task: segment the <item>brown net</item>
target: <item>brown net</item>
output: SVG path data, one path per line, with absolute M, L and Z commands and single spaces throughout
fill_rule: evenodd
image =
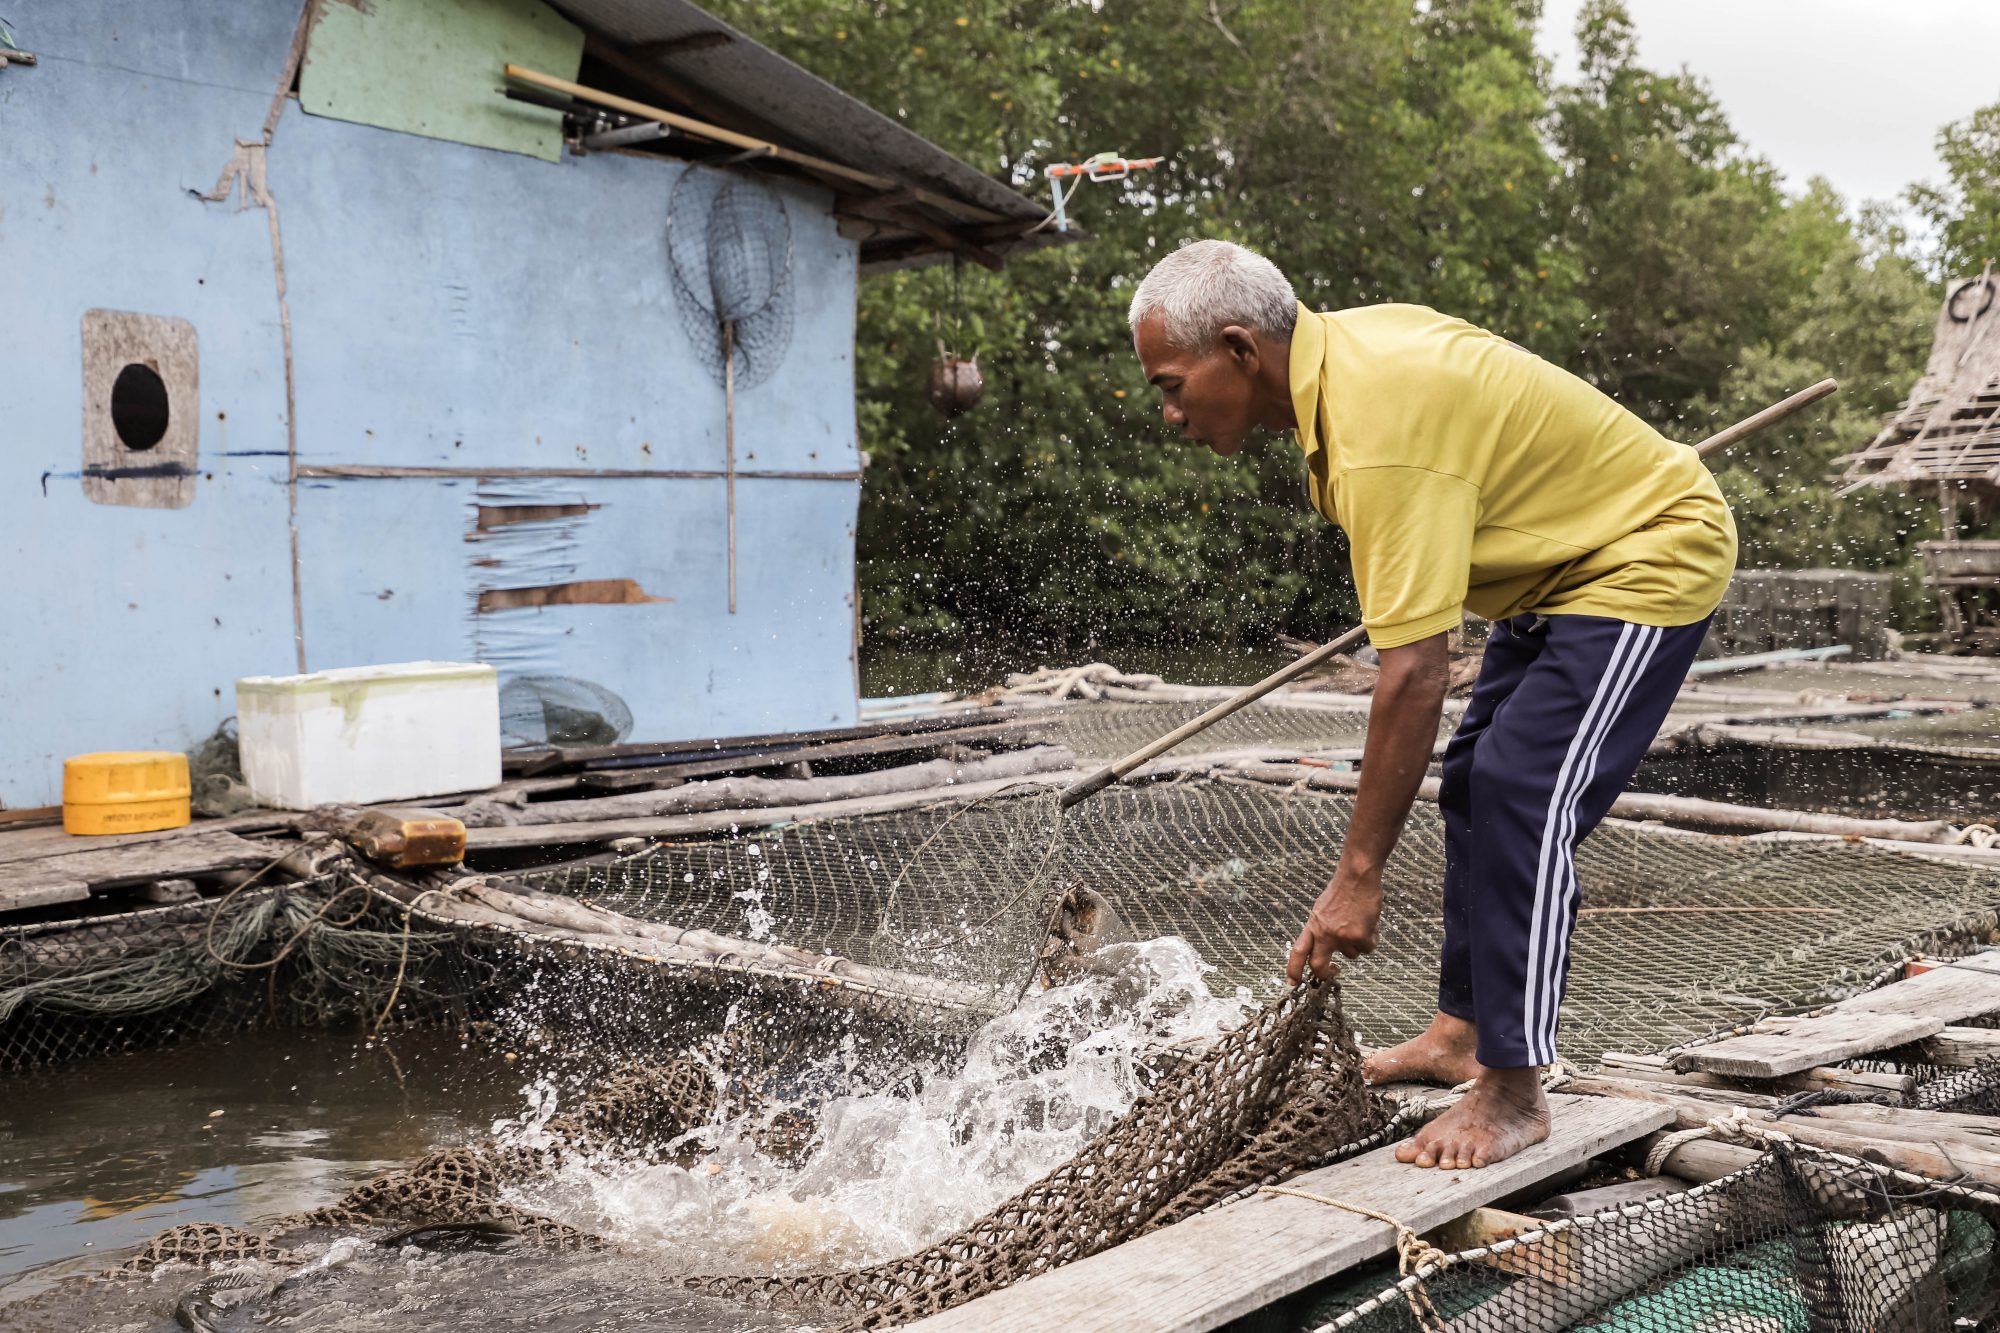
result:
M 1243 1188 L 1282 1179 L 1368 1138 L 1390 1120 L 1386 1105 L 1361 1083 L 1359 1057 L 1330 987 L 1304 986 L 1275 1001 L 1201 1059 L 1169 1074 L 1115 1126 L 1066 1163 L 974 1224 L 910 1257 L 857 1270 L 781 1278 L 764 1275 L 694 1278 L 688 1283 L 704 1291 L 861 1309 L 849 1328 L 891 1327 L 1097 1252 L 1200 1210 Z
M 1166 1071 L 1128 1114 L 1075 1157 L 958 1233 L 905 1258 L 857 1269 L 800 1274 L 691 1277 L 683 1285 L 708 1294 L 845 1310 L 854 1328 L 883 1327 L 951 1306 L 1191 1215 L 1243 1189 L 1268 1183 L 1366 1146 L 1391 1121 L 1388 1106 L 1360 1082 L 1359 1057 L 1332 986 L 1308 985 L 1287 993 L 1201 1055 Z M 748 1093 L 716 1087 L 693 1063 L 630 1071 L 599 1086 L 575 1111 L 546 1122 L 547 1144 L 539 1148 L 447 1148 L 361 1185 L 331 1206 L 273 1220 L 257 1234 L 199 1223 L 165 1231 L 117 1271 L 142 1274 L 168 1263 L 296 1260 L 284 1242 L 321 1229 L 362 1230 L 378 1243 L 395 1244 L 421 1231 L 476 1227 L 563 1251 L 598 1247 L 602 1239 L 502 1200 L 505 1185 L 553 1170 L 566 1152 L 669 1151 L 688 1127 L 710 1121 L 722 1096 L 744 1101 Z

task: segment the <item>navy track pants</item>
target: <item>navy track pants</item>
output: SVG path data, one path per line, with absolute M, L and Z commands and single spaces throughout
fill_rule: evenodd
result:
M 1521 616 L 1494 623 L 1474 691 L 1443 759 L 1439 803 L 1445 824 L 1444 932 L 1438 1005 L 1441 1011 L 1477 1025 L 1477 1061 L 1490 1068 L 1515 1068 L 1552 1063 L 1579 897 L 1573 852 L 1627 785 L 1658 731 L 1703 639 L 1708 621 L 1665 629 L 1587 615 Z

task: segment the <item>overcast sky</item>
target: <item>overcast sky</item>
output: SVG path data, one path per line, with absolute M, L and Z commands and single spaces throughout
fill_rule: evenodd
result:
M 2000 0 L 1626 0 L 1638 35 L 1640 59 L 1649 67 L 1669 71 L 1685 67 L 1706 79 L 1747 148 L 1774 163 L 1794 188 L 1821 174 L 1850 200 L 1890 199 L 1914 181 L 1942 177 L 1933 146 L 1938 128 L 2000 98 Z M 1571 81 L 1578 67 L 1573 22 L 1584 0 L 1546 0 L 1542 48 L 1555 62 L 1558 80 Z

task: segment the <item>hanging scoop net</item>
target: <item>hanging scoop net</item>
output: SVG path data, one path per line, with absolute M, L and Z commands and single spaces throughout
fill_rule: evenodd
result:
M 794 327 L 790 221 L 782 200 L 766 186 L 722 171 L 691 166 L 682 174 L 671 195 L 666 231 L 676 302 L 697 355 L 719 385 L 725 382 L 725 360 L 734 360 L 734 387 L 747 390 L 767 380 L 784 357 Z

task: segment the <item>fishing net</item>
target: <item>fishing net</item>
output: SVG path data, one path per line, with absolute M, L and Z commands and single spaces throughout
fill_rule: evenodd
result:
M 734 361 L 734 388 L 749 389 L 767 380 L 782 360 L 793 329 L 790 224 L 782 199 L 764 184 L 732 173 L 690 166 L 679 176 L 669 202 L 667 237 L 676 300 L 697 356 L 720 384 L 724 383 L 726 363 Z
M 380 899 L 351 874 L 335 873 L 287 884 L 251 885 L 217 900 L 197 900 L 111 915 L 0 926 L 0 1072 L 263 1026 L 321 1025 L 364 1016 L 375 1018 L 396 995 L 399 1023 L 439 1018 L 464 991 L 484 984 L 476 964 L 457 952 L 455 935 L 404 928 L 396 904 Z M 453 953 L 454 976 L 447 978 L 440 964 Z
M 194 814 L 211 817 L 229 817 L 255 807 L 256 803 L 243 774 L 235 718 L 222 722 L 212 734 L 188 752 L 191 809 Z
M 1172 754 L 1183 757 L 1239 750 L 1271 749 L 1294 754 L 1310 754 L 1327 750 L 1359 751 L 1365 740 L 1367 713 L 1361 710 L 1309 705 L 1253 704 L 1227 717 L 1176 747 Z M 1147 702 L 1107 701 L 1072 704 L 1060 708 L 1052 723 L 1061 739 L 1086 763 L 1109 763 L 1170 732 L 1214 706 L 1211 700 Z M 1440 740 L 1447 736 L 1456 719 L 1447 717 L 1440 725 Z
M 1795 1143 L 1780 1143 L 1741 1170 L 1706 1185 L 1563 1219 L 1504 1241 L 1433 1260 L 1399 1283 L 1374 1275 L 1346 1276 L 1316 1293 L 1300 1326 L 1318 1332 L 1388 1333 L 1392 1330 L 1515 1333 L 1577 1329 L 1649 1333 L 1905 1333 L 1990 1326 L 2000 1297 L 1995 1245 L 2000 1196 L 1972 1186 L 1938 1182 Z
M 617 694 L 593 682 L 573 677 L 536 675 L 511 677 L 499 689 L 499 704 L 503 744 L 509 748 L 572 745 L 609 745 L 622 741 L 630 734 L 634 720 L 628 706 Z
M 970 1226 L 906 1258 L 861 1268 L 787 1275 L 692 1276 L 679 1284 L 707 1294 L 841 1311 L 849 1328 L 883 1328 L 934 1312 L 1115 1245 L 1251 1189 L 1373 1145 L 1391 1123 L 1389 1106 L 1361 1084 L 1358 1055 L 1333 986 L 1307 985 L 1282 996 L 1199 1057 L 1168 1066 L 1128 1113 L 1071 1159 Z M 395 1244 L 425 1230 L 480 1228 L 562 1251 L 602 1246 L 602 1239 L 504 1201 L 505 1185 L 549 1171 L 569 1151 L 669 1151 L 688 1127 L 712 1120 L 722 1099 L 751 1095 L 719 1089 L 694 1066 L 685 1062 L 632 1071 L 595 1089 L 575 1111 L 548 1120 L 536 1146 L 443 1150 L 361 1185 L 332 1206 L 274 1219 L 254 1232 L 202 1224 L 176 1227 L 156 1237 L 117 1271 L 143 1274 L 168 1263 L 296 1260 L 286 1243 L 315 1231 L 360 1229 L 378 1244 Z
M 1245 782 L 1200 781 L 1112 789 L 1059 816 L 1051 799 L 1026 796 L 815 823 L 721 840 L 666 844 L 615 864 L 573 867 L 524 876 L 544 889 L 630 915 L 740 937 L 763 932 L 818 953 L 893 963 L 919 991 L 933 980 L 977 978 L 994 1003 L 1007 1002 L 1035 972 L 1047 929 L 1091 939 L 1184 937 L 1215 970 L 1212 985 L 1266 999 L 1278 993 L 1284 959 L 1311 902 L 1332 871 L 1354 804 L 1349 796 Z M 1607 1050 L 1651 1051 L 1778 1009 L 1811 1004 L 1858 989 L 1907 953 L 1985 939 L 1996 925 L 2000 872 L 1974 864 L 1929 859 L 1849 841 L 1713 837 L 1631 824 L 1606 824 L 1582 844 L 1577 860 L 1582 897 L 1561 1046 L 1568 1059 L 1587 1061 Z M 1414 1034 L 1433 1014 L 1442 917 L 1443 824 L 1435 806 L 1419 803 L 1385 874 L 1385 906 L 1378 952 L 1349 966 L 1347 1013 L 1365 1040 L 1379 1044 Z M 1102 915 L 1064 904 L 1103 902 Z
M 161 1236 L 138 1266 L 240 1257 L 282 1261 L 315 1232 L 360 1230 L 384 1242 L 422 1228 L 480 1229 L 568 1252 L 604 1239 L 509 1194 L 579 1151 L 673 1155 L 700 1128 L 742 1122 L 761 1153 L 794 1154 L 816 1134 L 816 1063 L 831 1051 L 889 1091 L 914 1067 L 949 1068 L 967 1032 L 1036 988 L 1116 973 L 1119 941 L 1180 935 L 1213 967 L 1212 985 L 1266 1006 L 1204 1053 L 1149 1063 L 1147 1095 L 1078 1155 L 971 1225 L 901 1260 L 841 1271 L 701 1275 L 696 1291 L 835 1310 L 858 1326 L 886 1325 L 975 1296 L 1379 1140 L 1388 1110 L 1360 1087 L 1349 1020 L 1376 1043 L 1416 1031 L 1433 1010 L 1443 832 L 1434 807 L 1419 805 L 1389 870 L 1381 952 L 1347 969 L 1347 1009 L 1327 989 L 1286 990 L 1278 975 L 1295 929 L 1337 856 L 1353 806 L 1347 796 L 1245 781 L 1190 780 L 1111 790 L 1064 814 L 1048 789 L 656 846 L 631 857 L 516 876 L 391 882 L 344 863 L 302 884 L 247 887 L 226 898 L 162 909 L 139 931 L 119 921 L 12 927 L 0 939 L 0 1050 L 27 1049 L 21 1034 L 55 1032 L 79 1011 L 112 1028 L 150 1014 L 189 1015 L 202 1005 L 264 1021 L 446 1021 L 503 1034 L 513 1047 L 579 1071 L 592 1095 L 545 1126 L 543 1141 L 458 1148 L 371 1181 L 328 1208 L 229 1233 L 207 1226 Z M 1720 839 L 1617 824 L 1595 833 L 1578 856 L 1583 898 L 1563 1051 L 1579 1062 L 1609 1048 L 1651 1050 L 1766 1013 L 1859 990 L 1909 950 L 1959 947 L 1994 930 L 1996 872 L 1842 841 Z M 1729 1252 L 1794 1234 L 1792 1215 L 1756 1216 Z M 1435 1275 L 1440 1309 L 1454 1304 L 1453 1281 L 1490 1282 L 1488 1266 L 1470 1261 Z M 1939 1078 L 1920 1105 L 1976 1106 L 1985 1092 Z

